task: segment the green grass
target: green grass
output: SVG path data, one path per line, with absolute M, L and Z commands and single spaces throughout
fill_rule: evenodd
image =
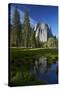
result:
M 57 60 L 55 59 L 58 59 L 58 50 L 56 49 L 39 49 L 41 48 L 35 49 L 37 48 L 33 49 L 30 49 L 26 48 L 28 49 L 24 48 L 10 48 L 10 61 L 12 61 L 16 64 L 19 65 L 17 64 L 23 63 L 24 65 L 24 63 L 29 65 L 29 63 L 33 63 L 34 60 L 38 60 L 39 57 L 43 56 L 48 58 L 48 62 L 51 63 L 52 63 Z
M 32 49 L 24 48 L 10 48 L 10 50 L 12 57 L 19 58 L 24 58 L 22 57 L 27 58 L 33 57 L 32 58 L 36 56 L 44 56 L 47 55 L 45 56 L 52 55 L 57 55 L 58 53 L 58 49 L 44 49 L 36 48 Z

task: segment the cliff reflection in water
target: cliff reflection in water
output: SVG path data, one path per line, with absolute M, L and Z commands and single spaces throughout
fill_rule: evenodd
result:
M 58 74 L 57 69 L 58 71 L 58 64 L 56 59 L 56 62 L 55 62 L 51 64 L 48 63 L 48 59 L 45 57 L 40 57 L 36 60 L 35 60 L 34 64 L 31 68 L 32 72 L 33 72 L 37 80 L 43 80 L 47 81 L 48 84 L 53 84 L 58 83 Z

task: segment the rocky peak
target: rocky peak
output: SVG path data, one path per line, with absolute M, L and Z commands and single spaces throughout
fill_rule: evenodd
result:
M 48 37 L 52 36 L 52 33 L 50 29 L 50 27 L 49 24 L 41 23 L 40 24 L 39 23 L 35 25 L 35 27 L 34 30 L 36 33 L 35 33 L 35 38 L 37 39 L 38 38 L 39 39 L 39 41 L 46 42 L 47 41 Z M 39 37 L 39 38 L 38 37 Z

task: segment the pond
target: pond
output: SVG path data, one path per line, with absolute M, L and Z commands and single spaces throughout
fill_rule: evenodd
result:
M 48 59 L 45 57 L 40 57 L 36 60 L 35 61 L 33 66 L 31 66 L 31 70 L 33 74 L 34 72 L 34 74 L 38 81 L 39 80 L 43 80 L 47 81 L 48 84 L 57 84 L 58 82 L 58 70 L 57 72 L 58 68 L 58 64 L 57 59 L 54 63 L 50 64 L 48 63 Z

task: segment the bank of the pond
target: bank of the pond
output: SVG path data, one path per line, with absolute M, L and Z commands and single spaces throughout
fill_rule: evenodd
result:
M 31 58 L 29 59 L 33 58 L 37 58 L 41 56 L 43 56 L 48 57 L 53 59 L 53 60 L 58 57 L 58 49 L 54 48 L 47 49 L 39 48 L 29 49 L 31 48 L 10 48 L 10 57 L 12 57 L 12 59 L 16 60 L 17 58 L 17 60 L 22 58 L 27 59 Z

